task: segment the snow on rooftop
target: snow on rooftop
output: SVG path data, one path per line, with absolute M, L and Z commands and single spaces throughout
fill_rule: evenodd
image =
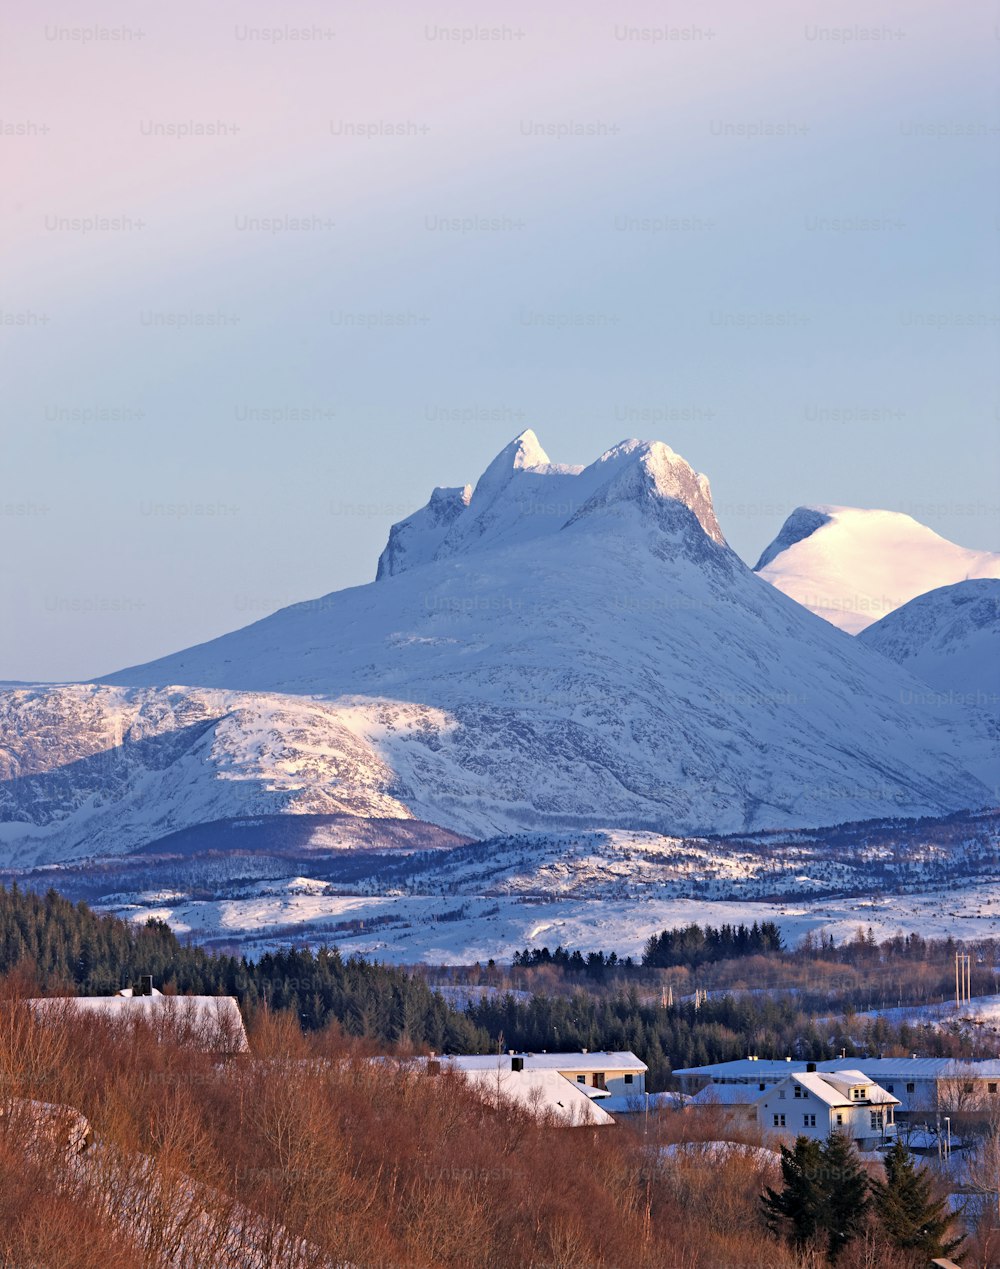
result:
M 821 1061 L 814 1064 L 818 1072 L 832 1073 L 853 1070 L 869 1080 L 912 1077 L 930 1079 L 953 1078 L 1000 1078 L 1000 1059 L 977 1059 L 961 1060 L 942 1058 L 851 1057 Z M 696 1067 L 675 1069 L 673 1074 L 677 1076 L 700 1076 L 710 1080 L 768 1080 L 772 1082 L 789 1074 L 806 1073 L 806 1061 L 748 1058 Z
M 750 1106 L 760 1094 L 758 1089 L 747 1084 L 709 1084 L 689 1100 L 688 1104 L 700 1107 L 741 1105 Z
M 27 1005 L 40 1016 L 71 1014 L 77 1016 L 91 1016 L 123 1021 L 138 1018 L 154 1024 L 175 1023 L 182 1029 L 190 1028 L 190 1032 L 202 1047 L 233 1052 L 248 1052 L 249 1046 L 239 1005 L 234 997 L 212 996 L 166 996 L 154 988 L 152 995 L 134 995 L 129 988 L 114 996 L 88 997 L 51 997 L 28 1000 Z
M 526 1068 L 519 1071 L 495 1066 L 491 1069 L 483 1067 L 457 1067 L 465 1080 L 488 1101 L 510 1102 L 540 1114 L 552 1115 L 562 1126 L 606 1126 L 614 1123 L 614 1118 L 588 1097 L 585 1090 L 555 1070 Z
M 513 1055 L 482 1054 L 451 1057 L 447 1060 L 462 1070 L 490 1069 L 496 1071 L 498 1064 L 510 1070 L 512 1056 L 522 1057 L 526 1069 L 581 1072 L 602 1071 L 646 1072 L 648 1068 L 635 1054 L 628 1051 L 596 1051 L 592 1052 L 540 1053 L 520 1053 Z

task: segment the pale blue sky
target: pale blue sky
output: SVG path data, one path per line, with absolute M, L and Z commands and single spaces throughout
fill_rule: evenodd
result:
M 68 3 L 9 19 L 0 58 L 0 140 L 10 178 L 0 193 L 5 262 L 0 349 L 4 365 L 0 679 L 48 679 L 98 674 L 226 632 L 284 604 L 371 579 L 390 524 L 423 503 L 434 485 L 471 482 L 512 435 L 531 425 L 555 461 L 586 462 L 627 435 L 664 440 L 710 477 L 723 532 L 750 564 L 796 504 L 822 502 L 905 510 L 959 544 L 1000 550 L 998 383 L 997 26 L 974 3 L 824 7 L 821 29 L 788 0 L 755 15 L 732 1 L 669 11 L 641 3 L 618 20 L 593 1 L 565 17 L 523 4 L 490 19 L 492 35 L 444 39 L 440 29 L 468 21 L 461 6 L 385 6 L 345 17 L 316 2 L 285 8 L 224 0 L 208 14 L 184 5 L 136 20 L 134 5 L 98 4 L 86 20 Z M 307 217 L 313 227 L 272 233 L 246 225 L 264 218 Z M 494 217 L 500 229 L 443 230 L 441 220 Z M 222 326 L 176 329 L 163 315 L 222 320 Z M 119 217 L 120 223 L 84 233 L 82 218 Z M 345 125 L 374 125 L 375 137 L 341 136 Z M 80 418 L 90 409 L 121 411 L 117 418 Z M 306 415 L 274 422 L 267 411 Z

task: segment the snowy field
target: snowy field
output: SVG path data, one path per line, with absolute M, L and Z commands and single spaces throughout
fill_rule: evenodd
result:
M 197 943 L 226 940 L 251 956 L 293 944 L 337 944 L 345 954 L 355 952 L 391 963 L 471 963 L 491 958 L 508 959 L 515 950 L 542 945 L 606 951 L 638 957 L 651 933 L 692 922 L 714 924 L 775 920 L 790 946 L 810 931 L 825 931 L 839 942 L 870 926 L 877 939 L 912 930 L 928 937 L 980 938 L 1000 935 L 1000 881 L 984 881 L 968 891 L 939 889 L 917 894 L 778 902 L 622 898 L 542 900 L 500 896 L 423 895 L 351 896 L 327 894 L 323 883 L 299 877 L 284 884 L 261 884 L 251 896 L 215 901 L 174 900 L 165 893 L 137 896 L 140 902 L 107 906 L 105 910 L 141 922 L 152 916 L 165 920 L 182 936 L 189 933 Z

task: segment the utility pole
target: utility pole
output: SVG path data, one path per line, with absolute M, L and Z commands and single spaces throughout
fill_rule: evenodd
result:
M 971 998 L 971 954 L 956 952 L 955 957 L 956 1005 L 956 1010 L 960 1009 L 963 1003 L 968 1003 Z

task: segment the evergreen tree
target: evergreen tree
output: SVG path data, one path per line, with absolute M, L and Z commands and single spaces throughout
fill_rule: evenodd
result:
M 843 1133 L 834 1132 L 830 1135 L 822 1150 L 822 1186 L 824 1193 L 824 1202 L 822 1223 L 827 1235 L 828 1254 L 831 1261 L 836 1261 L 841 1251 L 863 1231 L 870 1202 L 869 1183 L 853 1145 Z
M 891 1242 L 900 1250 L 920 1253 L 922 1262 L 941 1257 L 950 1257 L 962 1243 L 962 1238 L 946 1239 L 952 1218 L 944 1199 L 933 1199 L 931 1191 L 931 1176 L 925 1168 L 916 1168 L 912 1154 L 898 1138 L 886 1155 L 884 1161 L 886 1181 L 872 1183 L 874 1208 Z
M 793 1148 L 781 1147 L 781 1164 L 784 1187 L 779 1193 L 768 1187 L 762 1199 L 765 1217 L 772 1232 L 785 1236 L 800 1250 L 821 1239 L 825 1240 L 829 1260 L 835 1262 L 844 1248 L 862 1232 L 870 1202 L 867 1179 L 851 1143 L 843 1134 L 833 1133 L 824 1144 L 799 1136 Z
M 800 1135 L 791 1150 L 781 1145 L 781 1168 L 784 1185 L 779 1193 L 768 1186 L 761 1201 L 768 1227 L 775 1233 L 786 1236 L 801 1250 L 816 1237 L 821 1228 L 824 1194 L 822 1180 L 822 1150 L 819 1142 Z

